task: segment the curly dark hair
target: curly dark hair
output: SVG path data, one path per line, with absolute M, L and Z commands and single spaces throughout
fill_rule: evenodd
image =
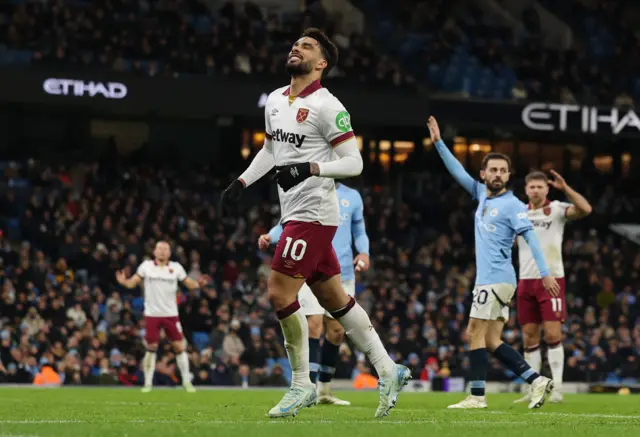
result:
M 302 33 L 301 38 L 306 37 L 315 39 L 318 43 L 323 56 L 327 62 L 327 66 L 322 75 L 327 75 L 337 63 L 339 54 L 337 47 L 323 31 L 317 28 L 308 28 Z

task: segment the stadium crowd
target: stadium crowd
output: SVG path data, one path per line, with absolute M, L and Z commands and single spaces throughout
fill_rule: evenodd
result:
M 226 178 L 204 166 L 198 169 L 134 163 L 121 160 L 53 167 L 44 162 L 30 161 L 2 164 L 0 207 L 2 230 L 0 242 L 0 381 L 30 383 L 43 368 L 56 371 L 64 384 L 142 384 L 141 359 L 144 353 L 141 290 L 120 289 L 115 280 L 115 271 L 125 267 L 132 274 L 159 238 L 171 241 L 175 260 L 183 264 L 192 279 L 207 273 L 213 280 L 205 289 L 179 293 L 179 305 L 196 385 L 287 385 L 286 357 L 276 319 L 267 299 L 266 283 L 271 256 L 257 251 L 257 241 L 280 217 L 274 190 L 265 180 L 249 192 L 243 212 L 235 218 L 219 219 L 215 205 Z M 366 224 L 371 243 L 372 269 L 358 278 L 357 299 L 372 318 L 394 360 L 408 364 L 416 379 L 430 380 L 438 376 L 466 376 L 469 365 L 464 331 L 474 277 L 471 202 L 438 166 L 421 173 L 407 171 L 399 199 L 388 186 L 382 187 L 371 181 L 356 184 L 364 197 Z M 571 173 L 565 176 L 593 202 L 593 216 L 568 228 L 564 246 L 569 312 L 565 331 L 566 381 L 626 380 L 640 375 L 640 250 L 630 242 L 612 234 L 606 227 L 614 217 L 622 222 L 640 208 L 640 197 L 632 192 L 632 180 L 599 173 L 592 168 L 579 172 L 581 183 Z M 171 346 L 165 341 L 160 347 L 155 384 L 172 386 L 180 383 Z M 343 344 L 335 378 L 348 378 L 371 371 L 361 355 Z M 505 340 L 520 349 L 522 340 L 514 314 L 505 330 Z M 489 372 L 489 380 L 508 381 L 515 377 L 495 363 Z
M 31 52 L 33 63 L 56 67 L 74 65 L 78 67 L 130 72 L 138 75 L 175 77 L 193 74 L 203 75 L 242 76 L 251 75 L 253 79 L 274 76 L 283 77 L 286 57 L 291 47 L 304 28 L 313 26 L 325 29 L 341 48 L 339 65 L 331 74 L 336 80 L 371 84 L 377 86 L 412 86 L 413 79 L 405 74 L 393 60 L 378 53 L 368 38 L 358 35 L 341 35 L 333 29 L 333 24 L 321 7 L 311 5 L 305 12 L 265 13 L 257 5 L 247 2 L 242 9 L 226 2 L 219 11 L 211 11 L 205 1 L 197 0 L 162 1 L 154 2 L 147 1 L 105 0 L 86 2 L 57 1 L 10 4 L 4 5 L 4 20 L 0 22 L 0 44 L 5 44 L 11 49 Z
M 567 44 L 553 43 L 546 39 L 551 30 L 555 32 L 559 28 L 545 29 L 543 17 L 532 3 L 516 12 L 504 1 L 504 11 L 511 19 L 496 18 L 498 5 L 492 10 L 474 2 L 441 0 L 384 2 L 380 0 L 355 0 L 375 27 L 376 43 L 394 53 L 406 70 L 435 89 L 470 97 L 524 100 L 539 99 L 572 103 L 633 106 L 633 98 L 640 96 L 640 78 L 637 74 L 640 42 L 635 32 L 640 10 L 636 2 L 575 0 L 563 2 L 545 0 L 537 2 L 560 21 L 570 36 L 566 38 Z
M 308 2 L 304 12 L 269 12 L 248 1 L 241 8 L 228 1 L 218 10 L 212 10 L 203 0 L 180 0 L 176 1 L 118 0 L 80 1 L 52 0 L 39 2 L 7 2 L 0 6 L 0 46 L 20 54 L 10 58 L 56 68 L 68 65 L 152 76 L 216 75 L 260 78 L 284 75 L 284 58 L 303 28 L 314 26 L 324 28 L 341 49 L 339 65 L 331 74 L 334 79 L 362 86 L 413 88 L 417 85 L 469 97 L 516 100 L 541 99 L 571 103 L 631 106 L 640 95 L 639 58 L 640 42 L 633 31 L 640 11 L 634 2 L 573 0 L 567 2 L 541 1 L 545 8 L 561 21 L 571 35 L 571 44 L 563 48 L 548 43 L 540 14 L 532 7 L 524 8 L 509 26 L 472 2 L 434 0 L 385 2 L 378 0 L 353 0 L 367 18 L 368 32 L 344 35 L 319 2 Z

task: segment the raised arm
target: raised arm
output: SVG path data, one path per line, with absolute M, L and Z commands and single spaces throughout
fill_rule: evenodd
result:
M 477 195 L 476 193 L 477 181 L 473 179 L 451 152 L 441 138 L 439 127 L 435 118 L 430 116 L 428 124 L 432 140 L 438 153 L 443 161 L 448 171 L 461 186 L 470 194 L 475 198 Z
M 563 191 L 572 205 L 567 208 L 565 213 L 567 220 L 577 220 L 588 216 L 592 211 L 592 207 L 585 197 L 580 194 L 568 185 L 565 180 L 560 174 L 553 170 L 551 170 L 551 174 L 554 176 L 554 180 L 550 180 L 548 183 L 558 190 Z
M 128 289 L 133 289 L 139 286 L 143 279 L 138 273 L 134 274 L 131 278 L 127 278 L 124 270 L 116 271 L 116 278 L 118 283 Z

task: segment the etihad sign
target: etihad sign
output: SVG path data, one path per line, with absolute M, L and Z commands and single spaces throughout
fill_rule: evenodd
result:
M 127 87 L 124 84 L 115 82 L 101 82 L 77 80 L 73 79 L 49 78 L 43 82 L 43 89 L 47 94 L 54 95 L 84 97 L 102 97 L 108 99 L 122 99 L 126 97 L 128 93 Z
M 540 131 L 580 131 L 584 133 L 608 133 L 616 135 L 627 129 L 640 130 L 640 119 L 633 109 L 606 108 L 554 103 L 530 103 L 523 108 L 521 115 L 522 122 L 530 129 Z

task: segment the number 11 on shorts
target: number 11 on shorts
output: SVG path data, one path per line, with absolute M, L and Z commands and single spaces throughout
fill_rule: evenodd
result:
M 562 306 L 562 299 L 560 298 L 551 298 L 552 311 L 557 313 L 561 313 L 563 311 Z

